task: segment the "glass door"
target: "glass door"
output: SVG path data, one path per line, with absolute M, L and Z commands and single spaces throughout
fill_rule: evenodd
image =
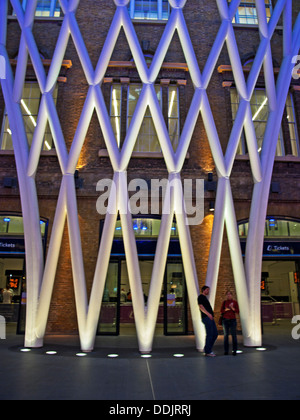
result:
M 187 329 L 186 288 L 183 267 L 182 263 L 168 262 L 166 268 L 164 297 L 165 295 L 164 308 L 164 329 L 165 335 L 181 335 L 186 334 Z
M 114 335 L 119 335 L 119 303 L 120 299 L 119 284 L 119 262 L 110 262 L 107 275 L 105 286 L 103 294 L 102 303 L 99 320 L 97 334 Z

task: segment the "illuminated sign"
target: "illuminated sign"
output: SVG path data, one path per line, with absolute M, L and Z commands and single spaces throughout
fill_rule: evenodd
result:
M 19 278 L 10 278 L 9 283 L 10 288 L 13 289 L 17 289 L 18 287 L 19 282 Z

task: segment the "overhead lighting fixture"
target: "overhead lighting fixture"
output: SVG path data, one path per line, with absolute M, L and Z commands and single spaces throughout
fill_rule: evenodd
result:
M 170 103 L 169 108 L 168 114 L 168 118 L 172 117 L 171 116 L 172 109 L 174 101 L 175 94 L 175 90 L 173 90 Z
M 47 150 L 51 150 L 51 148 L 47 140 L 45 141 L 45 145 L 47 148 Z
M 116 95 L 116 91 L 117 90 L 113 89 L 113 98 L 115 118 L 115 124 L 116 128 L 117 140 L 118 147 L 120 147 L 120 133 L 119 122 L 118 111 Z
M 35 128 L 37 124 L 31 113 L 29 109 L 25 103 L 23 99 L 21 99 L 21 103 L 26 112 L 31 120 L 33 125 L 34 125 Z
M 260 112 L 263 108 L 268 100 L 267 96 L 255 114 L 252 119 L 253 122 L 259 114 Z

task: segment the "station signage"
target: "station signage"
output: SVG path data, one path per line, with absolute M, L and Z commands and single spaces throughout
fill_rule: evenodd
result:
M 24 254 L 25 252 L 25 245 L 24 238 L 7 238 L 0 237 L 0 254 Z
M 300 242 L 295 242 L 289 241 L 291 242 L 271 241 L 265 241 L 263 247 L 263 256 L 300 256 Z M 241 246 L 243 255 L 245 255 L 246 243 L 245 241 L 241 241 Z

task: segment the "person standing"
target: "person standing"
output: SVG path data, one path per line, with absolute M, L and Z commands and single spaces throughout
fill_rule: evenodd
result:
M 198 297 L 198 303 L 201 314 L 202 321 L 205 326 L 206 332 L 206 339 L 204 351 L 206 356 L 211 357 L 215 357 L 215 353 L 212 350 L 215 342 L 218 336 L 218 331 L 214 319 L 214 313 L 207 297 L 209 295 L 210 289 L 208 286 L 202 286 L 201 293 Z
M 239 312 L 239 307 L 237 301 L 233 300 L 232 294 L 229 290 L 226 294 L 226 300 L 224 300 L 221 307 L 221 311 L 223 318 L 222 324 L 224 333 L 224 354 L 228 356 L 229 348 L 229 335 L 231 332 L 232 340 L 232 353 L 235 357 L 237 350 L 237 340 L 236 327 L 237 325 L 236 316 Z
M 7 304 L 11 304 L 12 303 L 13 293 L 8 284 L 5 289 L 3 291 L 3 303 Z

